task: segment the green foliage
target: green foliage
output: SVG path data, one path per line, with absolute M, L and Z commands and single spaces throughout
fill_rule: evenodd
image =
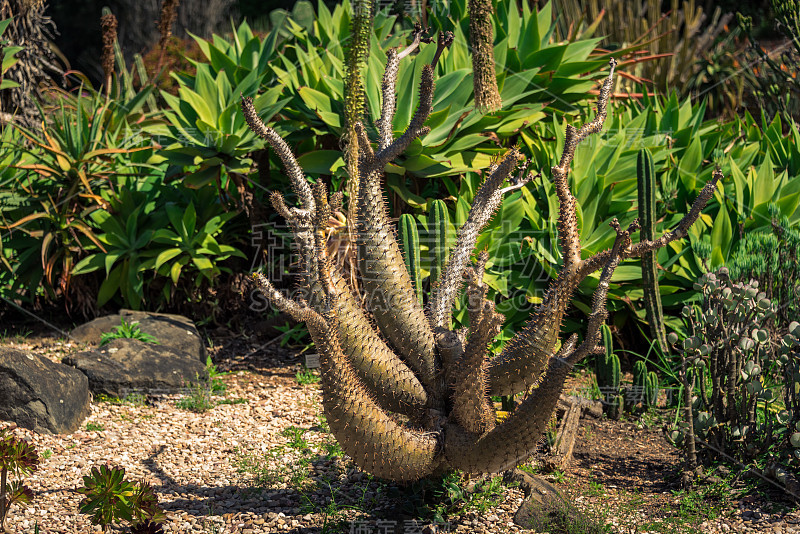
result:
M 780 307 L 777 313 L 777 323 L 786 324 L 794 318 L 800 317 L 800 245 L 800 232 L 797 226 L 792 227 L 786 217 L 781 217 L 776 205 L 769 205 L 769 213 L 772 224 L 770 228 L 745 234 L 732 255 L 729 265 L 730 278 L 742 281 L 753 279 L 759 282 L 759 286 L 772 301 L 780 303 Z
M 145 482 L 135 483 L 125 480 L 125 469 L 121 467 L 110 467 L 106 465 L 92 468 L 89 475 L 83 476 L 83 486 L 77 491 L 85 496 L 80 505 L 80 512 L 91 516 L 91 522 L 102 527 L 104 532 L 114 523 L 128 522 L 132 532 L 157 532 L 157 524 L 167 520 L 162 510 L 158 505 L 158 499 L 152 487 Z
M 746 17 L 737 12 L 739 26 L 747 36 L 750 44 L 746 60 L 750 63 L 758 66 L 751 70 L 747 68 L 744 72 L 744 77 L 755 100 L 755 104 L 769 116 L 782 114 L 788 122 L 797 117 L 800 110 L 800 79 L 798 79 L 798 59 L 800 55 L 800 4 L 795 0 L 769 0 L 775 17 L 775 25 L 787 42 L 788 46 L 782 46 L 776 50 L 766 50 L 759 44 L 752 31 L 752 17 Z
M 184 75 L 174 75 L 179 83 L 178 97 L 161 91 L 169 109 L 164 112 L 167 122 L 153 125 L 147 128 L 148 133 L 158 138 L 163 146 L 159 153 L 168 163 L 180 169 L 186 167 L 184 184 L 191 187 L 200 187 L 211 183 L 215 184 L 223 191 L 227 190 L 230 173 L 243 174 L 249 172 L 253 162 L 247 155 L 263 148 L 263 142 L 248 129 L 243 117 L 238 111 L 238 101 L 240 95 L 255 96 L 261 81 L 255 69 L 237 83 L 233 83 L 226 70 L 215 72 L 212 65 L 205 63 L 196 63 L 197 72 L 194 76 Z M 284 104 L 279 99 L 281 88 L 277 86 L 254 98 L 256 107 L 270 118 Z
M 700 448 L 707 459 L 721 460 L 731 457 L 744 462 L 767 459 L 796 471 L 800 457 L 800 450 L 792 451 L 792 436 L 800 417 L 800 325 L 796 322 L 778 327 L 783 332 L 781 341 L 770 335 L 765 325 L 775 317 L 778 307 L 760 289 L 758 282 L 738 283 L 729 278 L 727 269 L 721 269 L 715 274 L 711 272 L 698 279 L 696 288 L 703 295 L 700 305 L 685 308 L 688 336 L 684 337 L 679 346 L 691 368 L 697 388 L 693 409 L 695 434 L 708 446 Z M 675 430 L 670 437 L 678 443 L 684 439 L 683 432 Z M 676 343 L 680 337 L 672 335 L 672 341 Z M 717 457 L 718 452 L 728 456 Z
M 716 160 L 726 178 L 685 241 L 673 243 L 657 252 L 660 299 L 665 312 L 664 323 L 674 330 L 682 328 L 677 316 L 682 304 L 693 296 L 692 284 L 705 270 L 727 263 L 743 234 L 771 227 L 770 202 L 779 204 L 791 227 L 800 223 L 800 137 L 796 125 L 789 125 L 789 135 L 782 134 L 781 118 L 757 121 L 748 114 L 732 122 L 704 121 L 705 104 L 681 101 L 674 94 L 667 98 L 644 97 L 641 103 L 615 107 L 605 129 L 594 143 L 577 146 L 572 173 L 583 247 L 583 258 L 611 246 L 614 235 L 607 222 L 617 216 L 623 226 L 633 221 L 637 196 L 636 168 L 639 151 L 646 148 L 652 156 L 655 172 L 655 236 L 662 235 L 677 224 L 713 170 L 703 162 Z M 530 304 L 537 304 L 556 275 L 560 259 L 557 242 L 555 190 L 548 179 L 508 196 L 478 242 L 477 250 L 488 248 L 490 259 L 485 278 L 499 311 L 507 315 L 501 340 L 509 339 L 527 317 Z M 615 271 L 609 293 L 608 309 L 619 330 L 647 320 L 637 261 L 626 261 Z M 563 143 L 563 122 L 556 120 L 536 123 L 531 129 L 538 134 L 532 138 L 522 129 L 520 139 L 534 158 L 533 168 L 550 168 L 556 161 Z M 454 225 L 463 224 L 480 176 L 467 173 L 459 183 L 443 177 L 448 194 L 458 199 L 449 209 Z M 598 278 L 595 274 L 580 285 L 574 303 L 585 313 L 590 307 L 589 298 Z M 581 324 L 567 316 L 564 331 L 575 331 Z M 457 318 L 463 322 L 467 313 L 463 310 Z M 668 134 L 671 145 L 664 146 L 663 140 Z M 556 137 L 556 147 L 546 140 Z
M 24 441 L 15 437 L 4 428 L 0 432 L 0 531 L 8 532 L 5 525 L 11 506 L 15 504 L 24 505 L 30 502 L 33 498 L 33 492 L 20 481 L 21 477 L 28 475 L 38 469 L 39 463 L 39 456 L 35 448 Z M 11 482 L 8 476 L 14 476 L 17 480 Z
M 87 431 L 104 431 L 106 427 L 102 424 L 98 423 L 87 423 L 86 428 Z
M 308 448 L 309 446 L 308 442 L 304 439 L 305 429 L 292 426 L 289 426 L 281 432 L 281 435 L 289 439 L 288 445 L 293 448 L 302 450 Z
M 113 339 L 126 338 L 133 338 L 145 342 L 158 344 L 158 342 L 153 336 L 141 331 L 137 321 L 132 321 L 131 323 L 127 323 L 123 317 L 121 317 L 121 325 L 115 327 L 115 330 L 111 332 L 105 332 L 101 334 L 100 346 L 107 344 Z
M 195 73 L 170 73 L 178 84 L 178 96 L 161 91 L 161 95 L 167 106 L 163 113 L 166 120 L 145 127 L 145 131 L 160 143 L 159 157 L 170 165 L 170 172 L 181 175 L 185 186 L 196 188 L 211 184 L 219 189 L 220 193 L 229 191 L 231 176 L 238 182 L 240 176 L 248 173 L 253 164 L 250 154 L 263 148 L 263 142 L 248 129 L 238 108 L 239 95 L 254 96 L 256 108 L 270 118 L 281 109 L 286 100 L 279 100 L 281 89 L 266 65 L 274 59 L 278 32 L 274 31 L 264 40 L 255 35 L 245 21 L 233 29 L 231 39 L 213 35 L 209 41 L 192 35 L 208 62 L 189 60 L 195 68 Z M 273 86 L 258 96 L 259 89 L 264 86 Z
M 304 367 L 296 373 L 295 377 L 298 384 L 303 385 L 317 384 L 320 380 L 320 376 L 311 369 Z
M 218 242 L 226 223 L 236 216 L 236 212 L 226 212 L 211 188 L 196 190 L 171 187 L 159 181 L 147 184 L 128 182 L 118 195 L 108 200 L 108 208 L 98 210 L 90 215 L 89 221 L 102 246 L 86 246 L 92 252 L 75 265 L 73 274 L 86 274 L 105 269 L 105 277 L 98 293 L 97 302 L 99 307 L 118 295 L 124 303 L 134 309 L 139 309 L 146 297 L 143 280 L 151 273 L 161 280 L 161 294 L 149 295 L 155 302 L 170 301 L 176 288 L 188 286 L 187 292 L 191 294 L 205 284 L 210 287 L 221 273 L 231 273 L 230 269 L 224 266 L 224 260 L 234 257 L 246 257 L 238 248 Z
M 195 382 L 187 384 L 188 394 L 176 403 L 176 407 L 198 413 L 203 413 L 212 409 L 216 404 L 213 398 L 216 395 L 224 395 L 227 388 L 226 384 L 219 378 L 225 374 L 218 372 L 209 355 L 205 365 L 205 372 L 202 377 L 198 374 Z
M 3 75 L 20 60 L 14 56 L 25 48 L 18 46 L 8 46 L 8 41 L 0 39 L 0 47 L 2 47 L 2 55 L 0 55 L 0 90 L 18 87 L 20 85 L 12 80 L 3 79 Z M 0 38 L 13 19 L 13 17 L 8 19 L 0 20 Z
M 603 52 L 593 53 L 597 39 L 558 44 L 550 43 L 551 12 L 547 6 L 539 15 L 524 4 L 522 14 L 502 3 L 498 5 L 495 57 L 498 82 L 505 109 L 484 115 L 474 109 L 471 57 L 467 48 L 467 2 L 451 2 L 449 6 L 435 4 L 430 20 L 434 31 L 453 29 L 456 43 L 439 61 L 437 86 L 433 112 L 428 123 L 433 131 L 413 144 L 404 156 L 387 167 L 389 188 L 411 207 L 420 208 L 427 204 L 426 198 L 440 196 L 434 193 L 436 184 L 408 184 L 420 177 L 457 176 L 463 172 L 484 169 L 517 135 L 545 117 L 545 103 L 558 110 L 570 109 L 594 84 L 582 74 L 595 71 L 608 62 L 609 55 Z M 330 150 L 326 137 L 339 138 L 343 133 L 345 84 L 340 81 L 347 62 L 344 44 L 348 39 L 353 7 L 348 1 L 329 10 L 321 1 L 317 9 L 317 21 L 309 28 L 291 25 L 292 39 L 285 42 L 276 61 L 270 64 L 276 79 L 285 83 L 284 95 L 290 100 L 280 113 L 288 120 L 276 125 L 276 129 L 299 154 L 299 164 L 311 174 L 333 174 L 337 181 L 345 178 L 345 171 L 337 150 Z M 404 37 L 394 29 L 398 19 L 381 11 L 374 14 L 372 33 L 372 51 L 363 82 L 367 115 L 376 119 L 380 111 L 381 64 L 385 63 L 387 49 L 403 44 Z M 412 87 L 422 65 L 432 58 L 436 44 L 423 44 L 415 63 L 400 62 L 397 87 Z M 418 103 L 417 90 L 399 92 L 393 122 L 396 134 L 407 123 Z M 424 197 L 414 190 L 416 185 L 425 186 Z M 540 37 L 536 43 L 526 37 L 532 32 Z M 496 132 L 494 136 L 485 135 L 486 131 Z
M 14 168 L 23 171 L 13 177 L 13 182 L 4 185 L 21 201 L 3 207 L 5 219 L 1 228 L 11 235 L 5 243 L 13 276 L 12 290 L 24 288 L 33 296 L 41 284 L 51 297 L 68 289 L 73 267 L 85 248 L 92 245 L 103 247 L 86 221 L 89 214 L 105 205 L 100 192 L 117 176 L 134 175 L 144 172 L 146 158 L 136 153 L 150 150 L 141 139 L 131 135 L 129 121 L 143 118 L 139 110 L 145 101 L 113 101 L 100 94 L 83 88 L 75 95 L 58 93 L 52 106 L 39 110 L 45 123 L 42 132 L 14 126 L 27 141 L 23 146 L 29 158 L 14 163 Z

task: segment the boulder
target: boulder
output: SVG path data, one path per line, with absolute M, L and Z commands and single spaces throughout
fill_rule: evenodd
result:
M 205 363 L 206 355 L 203 340 L 193 322 L 184 316 L 122 309 L 119 314 L 111 315 L 98 318 L 75 328 L 70 334 L 73 339 L 95 346 L 99 345 L 102 334 L 106 332 L 114 332 L 123 319 L 129 324 L 136 321 L 141 331 L 154 337 L 160 345 L 188 354 L 200 362 Z
M 78 429 L 83 421 L 90 413 L 90 396 L 87 377 L 78 370 L 52 361 L 45 357 L 11 349 L 0 349 L 0 419 L 14 422 L 19 426 L 41 433 L 71 433 Z
M 102 394 L 112 397 L 124 398 L 130 393 L 147 393 L 151 394 L 174 393 L 182 389 L 187 381 L 196 381 L 198 375 L 204 376 L 205 365 L 197 358 L 197 354 L 189 354 L 175 349 L 165 344 L 156 344 L 128 338 L 120 338 L 98 348 L 66 356 L 62 362 L 76 368 L 88 377 L 89 387 L 94 394 Z

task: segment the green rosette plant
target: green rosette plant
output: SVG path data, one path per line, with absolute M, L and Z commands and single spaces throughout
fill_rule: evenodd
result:
M 24 441 L 10 434 L 7 429 L 0 429 L 0 531 L 7 534 L 12 532 L 5 524 L 12 505 L 16 504 L 25 505 L 33 499 L 33 492 L 21 482 L 20 478 L 33 472 L 39 467 L 39 457 L 35 448 Z M 8 476 L 14 476 L 18 480 L 10 481 Z
M 159 524 L 167 518 L 158 504 L 158 499 L 152 487 L 146 483 L 134 483 L 125 479 L 125 468 L 111 466 L 92 467 L 90 474 L 83 477 L 84 485 L 77 491 L 85 496 L 80 505 L 80 512 L 89 515 L 92 523 L 101 526 L 105 533 L 113 523 L 128 522 L 132 534 L 159 534 L 164 533 Z

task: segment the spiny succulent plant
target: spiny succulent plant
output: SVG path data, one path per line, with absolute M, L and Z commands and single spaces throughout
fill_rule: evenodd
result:
M 511 148 L 489 168 L 438 280 L 422 306 L 409 276 L 381 190 L 383 168 L 404 151 L 412 141 L 430 131 L 424 124 L 432 109 L 435 67 L 453 35 L 440 34 L 432 63 L 422 68 L 419 105 L 404 133 L 395 139 L 392 132 L 398 62 L 421 45 L 418 34 L 407 48 L 389 50 L 383 80 L 381 117 L 376 121 L 377 141 L 373 143 L 363 123 L 354 124 L 359 146 L 358 197 L 351 200 L 350 213 L 356 218 L 358 259 L 363 294 L 354 295 L 326 254 L 326 230 L 330 213 L 343 202 L 340 193 L 329 197 L 323 182 L 309 183 L 287 144 L 261 121 L 250 99 L 242 99 L 243 112 L 251 129 L 267 141 L 281 158 L 300 206 L 289 207 L 279 192 L 271 193 L 272 206 L 289 222 L 299 251 L 303 298 L 289 299 L 261 274 L 254 274 L 255 281 L 273 305 L 298 320 L 305 322 L 320 352 L 322 403 L 330 428 L 345 451 L 363 471 L 394 481 L 414 480 L 454 468 L 473 473 L 492 473 L 515 467 L 533 452 L 550 418 L 570 368 L 595 349 L 606 317 L 605 302 L 612 272 L 623 258 L 636 257 L 684 236 L 714 191 L 721 174 L 716 171 L 687 214 L 675 229 L 655 240 L 632 244 L 631 235 L 638 227 L 638 221 L 623 229 L 617 220 L 611 222 L 617 236 L 611 249 L 582 260 L 574 196 L 566 180 L 576 147 L 586 136 L 600 131 L 605 120 L 615 60 L 599 94 L 595 119 L 579 128 L 567 125 L 564 152 L 551 174 L 559 199 L 558 231 L 564 266 L 531 319 L 497 357 L 490 358 L 489 346 L 504 320 L 488 297 L 483 277 L 489 254 L 483 251 L 471 262 L 478 235 L 509 191 L 518 190 L 533 178 L 517 148 Z M 582 343 L 575 334 L 558 346 L 561 323 L 574 290 L 585 276 L 602 269 Z M 528 393 L 503 422 L 497 423 L 491 395 L 505 396 Z M 463 290 L 466 294 L 470 327 L 453 331 L 452 311 Z
M 757 281 L 737 282 L 730 278 L 728 269 L 724 267 L 715 272 L 701 275 L 694 288 L 703 295 L 699 305 L 685 307 L 683 312 L 689 335 L 681 340 L 675 332 L 668 337 L 692 375 L 692 381 L 684 379 L 687 390 L 697 393 L 691 400 L 691 410 L 686 410 L 684 424 L 668 436 L 678 445 L 687 445 L 696 440 L 703 443 L 701 459 L 718 459 L 720 452 L 745 462 L 764 454 L 787 462 L 787 466 L 796 468 L 800 463 L 800 435 L 792 437 L 800 427 L 800 322 L 782 323 L 776 330 L 779 335 L 771 335 L 766 325 L 778 314 L 779 304 L 770 300 Z

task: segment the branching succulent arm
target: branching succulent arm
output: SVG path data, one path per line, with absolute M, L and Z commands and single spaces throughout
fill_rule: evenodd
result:
M 307 324 L 321 355 L 323 408 L 333 432 L 344 450 L 359 467 L 375 475 L 394 480 L 414 480 L 444 469 L 456 468 L 475 473 L 491 473 L 514 467 L 533 452 L 554 409 L 570 368 L 597 347 L 600 328 L 607 316 L 605 305 L 610 279 L 620 261 L 684 236 L 713 192 L 719 173 L 703 190 L 691 210 L 676 229 L 657 240 L 632 245 L 631 234 L 639 228 L 636 223 L 623 230 L 615 219 L 612 223 L 617 235 L 612 249 L 582 261 L 574 195 L 569 190 L 567 177 L 576 146 L 587 136 L 600 130 L 604 122 L 615 61 L 599 95 L 596 119 L 580 128 L 568 127 L 564 152 L 551 173 L 559 198 L 559 241 L 565 263 L 531 320 L 495 359 L 487 349 L 503 324 L 483 280 L 488 253 L 480 252 L 475 265 L 470 265 L 478 235 L 499 206 L 505 193 L 522 187 L 533 178 L 517 149 L 512 148 L 489 169 L 475 199 L 425 311 L 418 300 L 389 219 L 381 187 L 384 167 L 407 148 L 412 140 L 428 133 L 424 124 L 432 110 L 435 64 L 453 37 L 440 34 L 433 63 L 423 67 L 418 108 L 404 133 L 394 140 L 391 125 L 395 102 L 394 92 L 399 62 L 424 41 L 418 29 L 405 51 L 390 50 L 384 76 L 381 118 L 377 121 L 378 139 L 374 148 L 362 123 L 353 124 L 358 141 L 358 190 L 356 220 L 359 269 L 364 296 L 353 294 L 327 256 L 325 231 L 331 207 L 323 184 L 309 185 L 288 147 L 261 122 L 248 99 L 242 99 L 247 123 L 279 153 L 301 205 L 297 208 L 288 207 L 280 193 L 271 197 L 276 211 L 287 218 L 298 242 L 305 300 L 289 300 L 259 273 L 254 276 L 259 288 L 278 309 Z M 575 334 L 556 348 L 562 319 L 574 290 L 587 275 L 602 268 L 582 343 Z M 502 423 L 498 423 L 490 395 L 508 395 L 527 390 L 527 396 Z M 453 304 L 463 290 L 467 295 L 470 327 L 451 330 Z

